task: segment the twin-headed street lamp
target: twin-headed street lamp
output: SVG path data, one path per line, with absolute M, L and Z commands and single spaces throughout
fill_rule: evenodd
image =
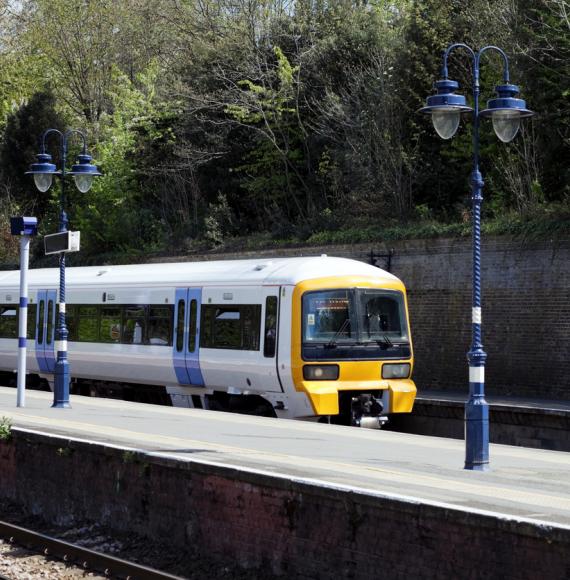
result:
M 502 50 L 494 46 L 487 46 L 476 52 L 464 43 L 451 44 L 445 51 L 443 58 L 442 79 L 434 83 L 438 93 L 427 98 L 426 105 L 420 111 L 431 115 L 435 131 L 444 139 L 451 139 L 457 130 L 462 113 L 473 113 L 473 170 L 471 174 L 473 236 L 472 344 L 468 354 L 470 395 L 465 407 L 465 428 L 466 450 L 465 469 L 476 470 L 486 470 L 489 466 L 489 408 L 484 396 L 484 374 L 486 355 L 482 346 L 481 287 L 481 211 L 483 180 L 479 168 L 479 123 L 481 117 L 491 117 L 497 137 L 504 142 L 509 142 L 516 136 L 522 118 L 535 114 L 527 109 L 525 101 L 516 97 L 519 91 L 517 86 L 510 84 L 507 55 Z M 481 56 L 490 49 L 502 55 L 504 84 L 496 86 L 497 97 L 488 101 L 487 109 L 479 112 L 479 73 Z M 448 56 L 455 48 L 464 48 L 470 55 L 473 62 L 473 107 L 468 106 L 465 97 L 454 92 L 460 86 L 457 82 L 449 79 L 447 66 Z
M 101 175 L 96 166 L 91 163 L 91 159 L 86 150 L 86 138 L 82 132 L 75 130 L 69 130 L 63 133 L 55 129 L 49 129 L 43 134 L 41 153 L 37 155 L 37 163 L 32 164 L 30 170 L 25 173 L 33 175 L 36 186 L 40 192 L 46 192 L 52 184 L 53 176 L 61 176 L 60 218 L 59 233 L 67 233 L 68 220 L 65 210 L 66 201 L 65 192 L 65 178 L 68 174 L 73 176 L 77 189 L 84 194 L 89 190 L 92 184 L 93 177 Z M 59 259 L 60 274 L 59 295 L 59 310 L 56 334 L 56 343 L 57 355 L 55 367 L 54 386 L 54 398 L 53 407 L 66 408 L 70 406 L 69 397 L 70 372 L 67 355 L 67 345 L 68 331 L 66 325 L 65 284 L 65 251 L 61 251 Z M 83 145 L 83 150 L 72 167 L 71 171 L 66 171 L 66 162 L 68 146 L 68 141 L 75 133 L 81 137 Z M 61 170 L 57 169 L 50 156 L 46 151 L 46 139 L 51 133 L 59 136 L 61 148 Z

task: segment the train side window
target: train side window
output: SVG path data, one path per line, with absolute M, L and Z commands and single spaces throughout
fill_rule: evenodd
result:
M 264 357 L 271 358 L 275 357 L 276 347 L 277 317 L 277 296 L 269 296 L 266 298 L 265 317 L 264 348 Z
M 141 305 L 123 306 L 123 325 L 121 342 L 125 344 L 143 344 L 146 333 L 146 310 L 144 306 Z
M 0 338 L 18 338 L 18 324 L 17 319 L 18 313 L 18 309 L 16 305 L 0 306 Z
M 27 339 L 35 339 L 36 323 L 36 304 L 28 304 L 27 317 Z
M 238 349 L 242 348 L 242 328 L 241 314 L 238 306 L 225 307 L 214 305 L 209 305 L 205 307 L 204 317 L 205 321 L 202 326 L 204 341 L 203 346 L 207 348 L 217 348 Z
M 173 310 L 173 306 L 150 306 L 149 311 L 148 334 L 148 344 L 155 345 L 171 346 Z M 182 345 L 183 344 L 184 318 L 182 315 L 182 325 L 181 329 L 182 333 Z M 178 349 L 178 328 L 177 326 L 177 351 Z M 180 320 L 180 308 L 177 316 Z M 181 345 L 180 351 L 184 348 Z
M 244 350 L 259 350 L 261 305 L 235 305 L 230 306 L 220 305 L 204 305 L 202 309 L 202 317 L 200 346 L 206 348 Z
M 97 306 L 83 305 L 77 307 L 78 312 L 77 321 L 77 340 L 84 342 L 98 342 L 99 336 L 99 323 L 98 316 L 99 310 Z
M 189 334 L 188 351 L 191 353 L 195 352 L 196 346 L 197 317 L 197 299 L 192 299 L 190 305 L 190 315 Z
M 240 307 L 243 317 L 243 338 L 242 349 L 260 351 L 261 311 L 261 305 L 245 305 Z
M 183 348 L 184 338 L 184 332 L 185 310 L 185 300 L 179 300 L 178 305 L 178 309 L 176 325 L 176 352 L 182 352 Z
M 121 308 L 117 307 L 101 307 L 100 328 L 100 342 L 109 343 L 116 343 L 120 342 L 121 336 Z
M 78 309 L 76 305 L 66 304 L 66 324 L 68 331 L 68 341 L 77 341 L 78 333 Z
M 43 344 L 44 319 L 45 305 L 45 300 L 40 300 L 39 307 L 38 330 L 37 337 L 37 341 L 39 345 Z
M 54 319 L 54 304 L 53 300 L 49 300 L 47 306 L 48 310 L 47 311 L 47 322 L 46 343 L 47 345 L 51 344 L 53 339 L 52 335 L 53 331 L 54 322 L 53 317 Z

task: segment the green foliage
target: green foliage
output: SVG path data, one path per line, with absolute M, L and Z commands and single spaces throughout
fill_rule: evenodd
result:
M 522 75 L 521 83 L 528 94 L 527 99 L 530 108 L 539 112 L 533 123 L 536 134 L 535 148 L 539 153 L 539 160 L 541 168 L 538 178 L 546 200 L 551 201 L 567 200 L 570 193 L 570 167 L 567 161 L 570 156 L 570 26 L 568 2 L 543 0 L 534 1 L 520 0 L 521 8 L 526 16 L 517 30 L 518 36 L 525 45 L 525 51 L 528 56 L 520 68 Z
M 57 455 L 60 457 L 71 457 L 74 451 L 72 448 L 68 447 L 61 447 L 56 450 Z
M 312 245 L 365 243 L 383 242 L 410 239 L 421 239 L 441 237 L 470 237 L 472 233 L 472 226 L 470 220 L 459 223 L 444 223 L 433 221 L 421 221 L 395 226 L 371 226 L 345 229 L 338 231 L 323 231 L 312 235 L 306 242 Z M 506 235 L 530 239 L 564 239 L 570 228 L 570 214 L 567 207 L 559 207 L 556 211 L 535 215 L 524 219 L 516 212 L 504 213 L 499 217 L 482 221 L 482 231 L 484 235 Z
M 29 100 L 8 117 L 0 149 L 0 173 L 6 196 L 18 201 L 21 210 L 31 215 L 45 216 L 50 210 L 51 192 L 39 195 L 33 183 L 33 179 L 24 173 L 29 170 L 30 164 L 36 162 L 36 156 L 39 152 L 42 133 L 48 128 L 63 129 L 64 122 L 61 116 L 56 110 L 56 103 L 55 96 L 49 91 L 34 93 Z M 60 149 L 58 140 L 55 147 L 51 149 L 52 142 L 48 141 L 49 151 L 53 153 L 54 163 L 60 163 Z
M 4 130 L 9 117 L 16 113 L 38 89 L 37 76 L 38 78 L 38 68 L 42 61 L 41 59 L 33 59 L 19 51 L 16 53 L 0 54 L 0 130 Z
M 304 137 L 302 129 L 299 125 L 299 104 L 296 91 L 298 87 L 296 77 L 299 72 L 299 66 L 293 66 L 281 48 L 275 45 L 272 50 L 271 60 L 264 64 L 264 77 L 261 85 L 245 78 L 236 82 L 240 90 L 234 95 L 235 101 L 225 106 L 225 113 L 238 124 L 253 130 L 253 146 L 244 154 L 244 163 L 236 167 L 236 171 L 246 176 L 240 186 L 250 194 L 250 201 L 262 210 L 262 218 L 273 213 L 275 206 L 285 207 L 286 218 L 306 218 L 307 208 L 300 203 L 301 192 L 306 186 L 303 179 L 305 153 L 303 145 Z
M 128 464 L 136 463 L 138 461 L 138 457 L 136 452 L 135 451 L 127 450 L 128 451 L 124 451 L 122 455 L 122 459 L 123 463 Z
M 83 251 L 72 262 L 98 263 L 102 260 L 144 260 L 146 253 L 240 244 L 253 247 L 260 243 L 353 241 L 415 236 L 468 235 L 469 229 L 472 126 L 467 118 L 453 140 L 443 141 L 435 135 L 428 118 L 417 113 L 440 73 L 442 50 L 452 42 L 464 42 L 476 48 L 488 43 L 503 47 L 511 58 L 511 80 L 520 85 L 530 108 L 542 114 L 528 122 L 511 144 L 498 143 L 488 122 L 481 123 L 481 169 L 485 178 L 483 226 L 487 232 L 538 235 L 563 226 L 570 193 L 570 33 L 565 0 L 473 0 L 469 3 L 443 0 L 350 1 L 285 3 L 275 0 L 201 2 L 121 1 L 23 0 L 0 14 L 0 227 L 5 228 L 11 211 L 37 214 L 44 232 L 53 231 L 57 221 L 59 188 L 40 196 L 24 173 L 38 151 L 38 138 L 47 127 L 84 129 L 90 150 L 103 173 L 86 196 L 68 188 L 71 227 L 82 230 Z M 489 52 L 481 64 L 481 106 L 501 79 L 501 60 Z M 469 96 L 473 76 L 467 53 L 459 51 L 449 59 L 449 73 Z M 13 249 L 3 237 L 0 259 L 12 260 Z M 74 141 L 70 161 L 79 149 Z
M 19 255 L 19 241 L 17 237 L 11 235 L 10 222 L 10 217 L 20 214 L 18 206 L 11 197 L 7 196 L 3 198 L 0 197 L 0 264 L 9 264 L 7 263 L 17 264 Z
M 11 441 L 12 435 L 12 423 L 10 418 L 3 416 L 0 420 L 0 441 L 7 442 Z
M 42 81 L 42 72 L 47 64 L 45 59 L 26 43 L 18 22 L 21 17 L 17 15 L 17 10 L 4 7 L 0 10 L 0 131 L 4 130 L 9 117 L 13 115 L 23 106 L 34 93 L 41 92 L 50 88 Z
M 232 213 L 225 195 L 220 193 L 216 204 L 210 204 L 208 214 L 205 219 L 205 238 L 214 248 L 222 245 L 227 235 L 232 233 L 233 225 Z
M 154 103 L 160 68 L 154 60 L 146 70 L 137 75 L 135 83 L 117 69 L 113 70 L 113 89 L 109 94 L 112 105 L 112 112 L 101 115 L 95 161 L 104 175 L 96 180 L 83 203 L 76 203 L 74 220 L 78 228 L 85 231 L 88 242 L 86 250 L 91 253 L 113 250 L 127 250 L 135 238 L 143 247 L 153 243 L 153 228 L 147 228 L 150 216 L 142 209 L 137 208 L 140 184 L 138 175 L 137 154 L 141 135 L 150 142 L 162 139 L 171 135 L 170 129 L 162 130 L 157 126 L 164 109 Z

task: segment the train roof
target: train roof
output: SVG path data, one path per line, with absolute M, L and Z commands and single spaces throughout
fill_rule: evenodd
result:
M 188 286 L 204 284 L 236 284 L 293 285 L 306 280 L 324 277 L 345 276 L 361 276 L 374 278 L 381 282 L 397 282 L 398 278 L 382 269 L 354 260 L 321 255 L 317 257 L 305 257 L 171 263 L 158 263 L 130 265 L 119 265 L 66 268 L 66 284 L 75 287 L 90 286 L 133 285 L 162 286 L 166 285 L 179 286 Z M 59 268 L 31 269 L 28 273 L 28 285 L 36 287 L 56 287 L 59 281 Z M 0 287 L 19 287 L 19 271 L 0 272 Z

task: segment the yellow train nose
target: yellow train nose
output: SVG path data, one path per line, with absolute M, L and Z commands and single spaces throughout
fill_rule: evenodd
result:
M 388 413 L 406 413 L 412 410 L 417 391 L 415 384 L 411 379 L 393 379 L 387 380 L 377 379 L 375 380 L 303 381 L 300 386 L 308 396 L 316 415 L 337 415 L 339 411 L 339 393 L 348 391 L 363 392 L 372 392 L 380 390 L 388 390 L 388 403 L 384 411 Z

